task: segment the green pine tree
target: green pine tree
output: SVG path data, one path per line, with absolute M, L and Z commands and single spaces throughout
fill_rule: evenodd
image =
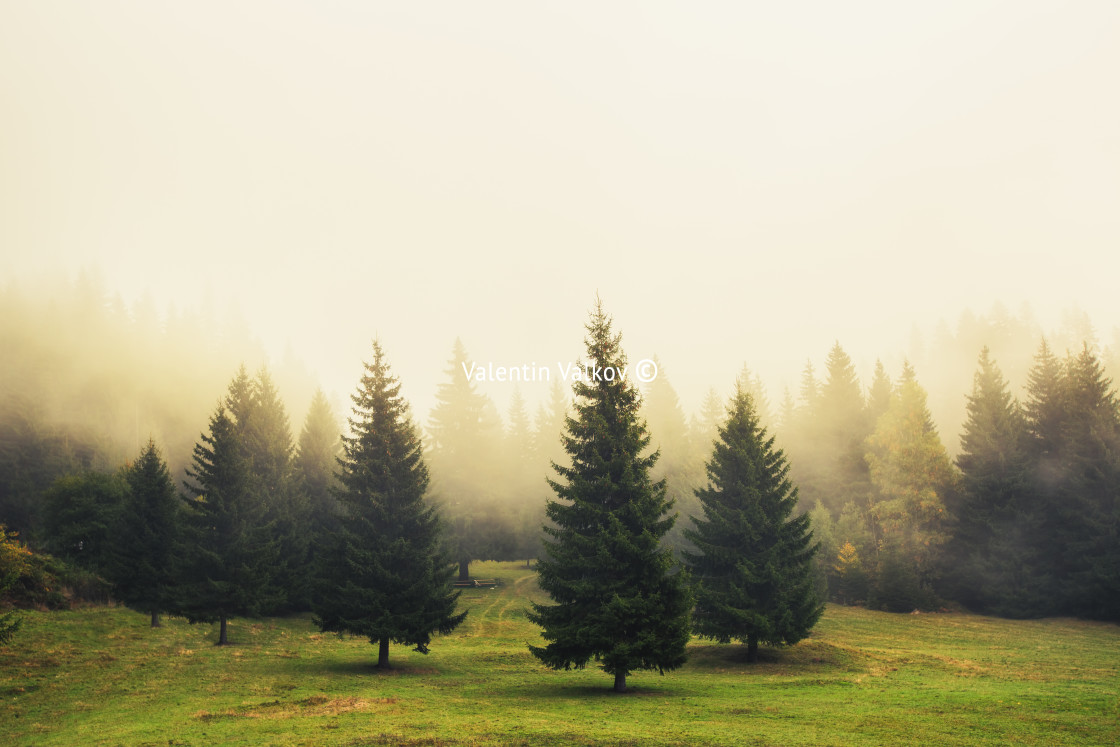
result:
M 278 543 L 279 559 L 273 570 L 273 585 L 285 593 L 274 608 L 263 610 L 266 614 L 308 609 L 311 579 L 307 560 L 311 538 L 309 501 L 294 474 L 294 452 L 290 423 L 284 404 L 268 370 L 263 367 L 251 383 L 248 411 L 238 423 L 240 437 L 260 499 L 267 508 L 267 520 L 273 524 Z
M 182 544 L 177 551 L 179 561 L 171 611 L 183 615 L 192 623 L 218 621 L 220 625 L 218 645 L 227 645 L 227 621 L 234 616 L 254 616 L 278 603 L 285 595 L 273 585 L 274 570 L 280 558 L 273 523 L 268 520 L 269 511 L 258 489 L 236 425 L 223 404 L 219 404 L 210 421 L 209 434 L 204 434 L 194 448 L 193 466 L 186 471 L 190 480 L 184 483 L 191 495 L 186 502 Z
M 448 634 L 467 617 L 455 611 L 458 593 L 452 590 L 454 570 L 451 558 L 445 554 L 441 540 L 439 519 L 434 507 L 423 501 L 429 480 L 422 447 L 407 405 L 400 395 L 400 381 L 392 375 L 379 342 L 373 341 L 373 361 L 367 364 L 356 393 L 350 423 L 351 435 L 344 438 L 340 464 L 338 497 L 344 513 L 315 607 L 317 625 L 325 631 L 360 635 L 379 645 L 378 667 L 388 668 L 390 642 L 411 646 L 426 654 L 433 633 Z
M 456 339 L 446 373 L 448 378 L 439 388 L 430 419 L 431 448 L 429 454 L 433 477 L 433 493 L 438 497 L 444 519 L 449 524 L 449 536 L 455 558 L 459 564 L 459 580 L 469 580 L 469 564 L 475 560 L 514 559 L 517 551 L 514 528 L 503 501 L 502 426 L 496 409 L 489 397 L 479 392 L 467 374 L 471 363 L 464 345 Z
M 953 512 L 957 520 L 947 554 L 952 563 L 950 587 L 954 596 L 972 608 L 1014 616 L 1024 615 L 1036 576 L 1024 563 L 1023 552 L 1030 468 L 1025 448 L 1025 423 L 1020 405 L 1011 395 L 1007 383 L 985 345 L 981 352 L 971 394 L 967 398 L 967 418 L 961 438 L 961 451 L 956 460 L 961 472 L 961 491 Z
M 1027 588 L 1030 593 L 1025 596 L 1021 608 L 1008 610 L 1008 614 L 1015 616 L 1042 616 L 1062 613 L 1063 584 L 1071 570 L 1066 560 L 1069 549 L 1062 544 L 1065 531 L 1062 527 L 1067 516 L 1062 493 L 1069 475 L 1064 460 L 1067 407 L 1067 384 L 1064 366 L 1043 338 L 1028 375 L 1024 411 L 1027 436 L 1026 448 L 1030 471 L 1028 488 L 1017 514 L 1021 536 L 1009 537 L 1023 549 L 1021 566 L 1028 574 Z
M 109 567 L 111 550 L 115 542 L 114 529 L 128 490 L 123 469 L 112 472 L 87 471 L 58 478 L 44 495 L 44 525 L 47 549 L 53 554 L 94 573 L 104 573 Z
M 684 413 L 680 405 L 678 395 L 671 383 L 664 366 L 655 355 L 652 360 L 657 364 L 658 376 L 647 384 L 645 394 L 642 400 L 642 414 L 646 422 L 652 444 L 659 454 L 658 461 L 651 471 L 651 478 L 657 481 L 664 480 L 666 485 L 666 497 L 682 516 L 690 516 L 698 513 L 699 508 L 695 501 L 690 439 Z M 679 552 L 685 544 L 681 531 L 683 524 L 678 522 L 666 536 L 666 544 Z
M 697 491 L 704 517 L 692 519 L 696 527 L 685 533 L 697 552 L 684 554 L 696 584 L 695 632 L 725 644 L 733 639 L 746 643 L 748 661 L 756 661 L 758 644 L 792 644 L 804 638 L 823 612 L 814 584 L 813 559 L 818 547 L 813 541 L 809 513 L 793 516 L 798 500 L 797 490 L 789 480 L 789 466 L 783 452 L 775 447 L 775 439 L 761 426 L 750 395 L 739 382 L 708 466 L 709 486 Z
M 308 503 L 311 540 L 309 550 L 314 557 L 324 535 L 333 533 L 338 528 L 340 508 L 335 496 L 337 459 L 341 454 L 341 428 L 325 395 L 319 388 L 313 398 L 300 435 L 294 465 L 295 478 Z
M 174 587 L 174 549 L 179 539 L 181 503 L 168 469 L 154 440 L 149 440 L 138 460 L 129 467 L 126 473 L 128 487 L 115 532 L 116 538 L 110 554 L 109 575 L 114 585 L 116 597 L 130 608 L 150 615 L 151 627 L 160 627 L 159 614 L 171 606 Z
M 555 466 L 559 479 L 550 482 L 558 499 L 548 502 L 547 514 L 554 524 L 546 527 L 546 557 L 539 562 L 539 585 L 556 604 L 534 604 L 530 619 L 542 626 L 547 646 L 529 646 L 534 656 L 553 669 L 583 668 L 592 659 L 615 678 L 615 692 L 625 692 L 628 673 L 644 669 L 671 670 L 684 664 L 689 633 L 689 614 L 692 602 L 685 574 L 675 571 L 670 550 L 661 548 L 661 540 L 674 524 L 663 481 L 654 482 L 649 475 L 659 455 L 642 455 L 651 441 L 639 414 L 640 400 L 637 388 L 619 374 L 627 366 L 620 335 L 611 334 L 611 322 L 598 301 L 588 325 L 586 376 L 574 382 L 575 416 L 568 419 L 564 444 L 572 466 Z
M 1066 417 L 1063 435 L 1063 461 L 1067 468 L 1066 478 L 1059 490 L 1061 501 L 1054 532 L 1061 548 L 1066 577 L 1062 587 L 1063 610 L 1080 616 L 1120 622 L 1120 408 L 1111 380 L 1106 377 L 1101 362 L 1086 342 L 1078 356 L 1070 356 L 1066 364 Z

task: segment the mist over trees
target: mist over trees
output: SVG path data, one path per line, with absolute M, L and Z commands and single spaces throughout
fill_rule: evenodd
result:
M 43 282 L 0 285 L 0 457 L 0 519 L 36 547 L 50 539 L 43 535 L 43 493 L 60 477 L 85 472 L 111 472 L 135 457 L 150 437 L 161 447 L 172 476 L 178 481 L 189 463 L 198 432 L 213 408 L 215 394 L 223 390 L 231 373 L 244 361 L 255 369 L 268 359 L 237 314 L 219 309 L 204 295 L 198 309 L 159 309 L 149 295 L 130 305 L 111 293 L 95 272 L 81 272 L 75 279 L 52 277 Z M 302 414 L 315 387 L 309 372 L 292 358 L 283 360 L 276 377 L 290 407 Z
M 1057 614 L 1116 619 L 1117 435 L 1117 406 L 1113 383 L 1120 345 L 1103 347 L 1084 313 L 1070 311 L 1057 329 L 1044 330 L 1027 310 L 1014 315 L 998 305 L 986 314 L 964 313 L 957 323 L 914 335 L 907 352 L 883 350 L 879 360 L 855 362 L 840 341 L 806 360 L 795 385 L 774 397 L 750 367 L 739 371 L 760 421 L 786 455 L 799 496 L 797 512 L 811 515 L 816 589 L 822 598 L 900 611 L 959 603 L 979 611 L 1018 617 Z M 186 469 L 201 469 L 191 458 L 203 428 L 231 428 L 246 486 L 275 546 L 265 587 L 284 591 L 250 607 L 262 613 L 308 609 L 323 538 L 339 528 L 338 473 L 344 427 L 305 369 L 289 360 L 273 373 L 243 324 L 203 303 L 201 311 L 160 313 L 148 299 L 128 307 L 88 273 L 50 288 L 7 286 L 0 290 L 0 375 L 0 520 L 30 545 L 96 578 L 115 579 L 110 549 L 137 497 L 128 486 L 128 473 L 148 445 L 157 447 L 178 492 Z M 422 437 L 436 500 L 464 579 L 474 559 L 530 560 L 539 555 L 552 465 L 570 466 L 562 438 L 572 408 L 564 382 L 512 390 L 505 412 L 462 370 L 469 353 L 457 340 Z M 705 469 L 729 400 L 714 388 L 689 412 L 675 386 L 674 363 L 658 361 L 660 376 L 643 387 L 640 410 L 659 458 L 649 474 L 662 480 L 680 518 L 662 541 L 678 555 L 697 549 L 683 536 L 689 516 L 702 515 L 697 492 L 709 486 Z M 214 399 L 225 385 L 224 424 L 215 421 Z M 192 498 L 179 520 L 188 534 L 191 526 Z M 288 413 L 307 413 L 296 435 Z M 176 561 L 182 567 L 199 559 L 183 551 Z

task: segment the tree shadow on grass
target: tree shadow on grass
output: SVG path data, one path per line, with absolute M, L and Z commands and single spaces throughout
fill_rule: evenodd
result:
M 324 660 L 319 667 L 326 672 L 342 675 L 361 675 L 381 677 L 441 676 L 444 672 L 432 667 L 416 666 L 405 663 L 392 665 L 387 669 L 379 668 L 374 660 L 335 660 Z
M 694 643 L 688 647 L 689 660 L 685 667 L 694 671 L 711 672 L 732 672 L 743 674 L 771 675 L 820 673 L 826 671 L 859 671 L 865 668 L 867 656 L 857 651 L 810 639 L 789 647 L 759 647 L 756 662 L 749 662 L 747 656 L 747 646 L 742 644 Z
M 628 683 L 626 693 L 616 693 L 613 689 L 613 677 L 605 674 L 601 685 L 565 683 L 552 680 L 530 685 L 522 684 L 508 691 L 508 695 L 544 700 L 601 698 L 616 698 L 669 697 L 680 693 L 668 682 L 655 684 L 644 681 L 636 684 Z

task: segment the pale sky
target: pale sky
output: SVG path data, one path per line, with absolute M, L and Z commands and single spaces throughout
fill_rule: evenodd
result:
M 634 360 L 658 353 L 689 410 L 709 385 L 727 389 L 744 361 L 763 374 L 773 399 L 838 338 L 861 367 L 904 347 L 910 330 L 1002 302 L 1013 310 L 1028 301 L 1045 322 L 1077 303 L 1106 334 L 1120 319 L 1120 2 L 870 2 L 708 3 L 462 2 L 0 2 L 0 281 L 92 266 L 129 302 L 150 291 L 159 305 L 191 306 L 205 295 L 240 308 L 251 329 L 277 357 L 290 345 L 329 391 L 344 396 L 354 388 L 372 336 L 378 335 L 423 421 L 457 335 L 480 363 L 554 365 L 580 356 L 584 320 L 598 291 Z

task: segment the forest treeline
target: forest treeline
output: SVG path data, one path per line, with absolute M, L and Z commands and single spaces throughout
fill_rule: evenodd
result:
M 1107 371 L 1113 350 L 1100 351 L 1085 320 L 1075 315 L 1059 333 L 1046 338 L 1028 316 L 1014 317 L 997 308 L 988 316 L 965 315 L 955 334 L 939 329 L 932 345 L 914 345 L 915 360 L 889 373 L 881 363 L 865 382 L 840 344 L 833 345 L 819 371 L 807 364 L 799 391 L 772 401 L 758 377 L 745 367 L 738 378 L 750 395 L 759 420 L 788 458 L 801 512 L 811 517 L 818 591 L 834 601 L 902 611 L 958 602 L 978 611 L 1014 616 L 1066 614 L 1117 620 L 1117 550 L 1120 416 Z M 4 394 L 0 403 L 0 521 L 35 546 L 92 571 L 109 566 L 102 552 L 120 526 L 110 515 L 126 503 L 128 477 L 149 438 L 164 456 L 178 495 L 198 486 L 198 433 L 209 420 L 212 438 L 218 400 L 232 424 L 255 422 L 245 434 L 273 497 L 260 522 L 270 530 L 281 593 L 253 604 L 268 612 L 309 608 L 308 581 L 299 575 L 313 554 L 316 534 L 339 520 L 335 462 L 345 427 L 305 371 L 292 362 L 275 375 L 261 365 L 264 356 L 241 326 L 222 326 L 213 315 L 174 315 L 162 320 L 150 303 L 128 309 L 87 276 L 50 298 L 10 286 L 0 294 Z M 431 482 L 426 486 L 447 527 L 448 554 L 466 580 L 473 559 L 532 559 L 539 555 L 552 463 L 566 464 L 561 435 L 573 408 L 569 393 L 558 382 L 532 415 L 518 391 L 505 415 L 461 373 L 469 351 L 456 339 L 432 411 L 418 420 Z M 671 365 L 644 390 L 641 411 L 660 456 L 651 469 L 683 518 L 702 515 L 699 492 L 709 484 L 708 462 L 732 400 L 712 390 L 699 412 L 687 417 L 672 386 Z M 945 387 L 930 395 L 922 384 L 926 372 L 943 383 L 953 369 L 960 380 L 960 429 L 949 444 L 934 425 L 939 404 L 947 412 Z M 679 554 L 695 550 L 687 537 L 692 522 L 681 518 L 662 540 Z M 291 401 L 310 404 L 298 435 L 287 420 Z M 255 419 L 238 414 L 252 403 Z M 968 347 L 968 373 L 959 371 Z

